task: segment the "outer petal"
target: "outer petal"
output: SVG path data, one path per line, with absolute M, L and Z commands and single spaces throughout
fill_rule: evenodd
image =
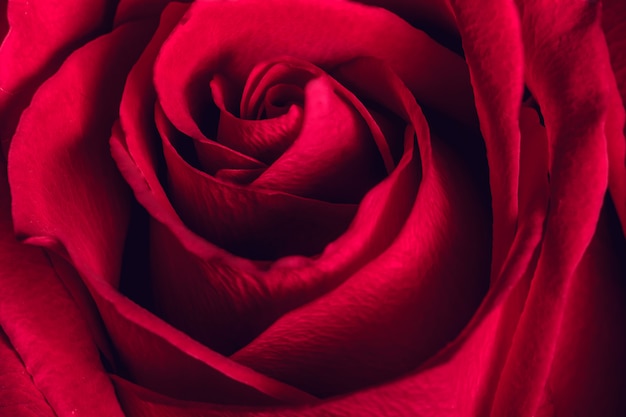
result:
M 626 321 L 626 256 L 626 244 L 615 211 L 607 198 L 596 232 L 572 279 L 570 291 L 566 298 L 560 330 L 557 337 L 554 358 L 542 397 L 538 415 L 590 415 L 615 416 L 626 415 L 626 355 Z
M 445 1 L 415 0 L 361 0 L 360 2 L 385 8 L 393 12 L 417 27 L 422 28 L 439 42 L 444 43 L 452 38 L 456 41 L 458 37 L 458 31 L 455 20 L 454 14 L 449 2 Z
M 115 11 L 114 22 L 114 26 L 118 26 L 133 20 L 139 20 L 153 18 L 158 18 L 159 16 L 169 3 L 176 2 L 190 2 L 190 0 L 120 0 Z
M 451 0 L 462 39 L 463 47 L 471 76 L 481 128 L 486 144 L 489 167 L 494 222 L 492 278 L 498 277 L 513 240 L 518 212 L 518 189 L 520 146 L 520 136 L 518 119 L 523 89 L 523 55 L 519 17 L 512 0 Z
M 9 28 L 7 17 L 7 14 L 8 0 L 3 0 L 1 1 L 0 2 L 0 40 L 3 40 L 7 33 Z
M 0 143 L 5 154 L 14 129 L 17 125 L 20 114 L 28 104 L 34 92 L 40 83 L 56 71 L 63 60 L 76 48 L 102 31 L 111 18 L 116 2 L 111 0 L 98 0 L 87 2 L 79 0 L 33 0 L 4 2 L 5 7 L 1 7 L 2 20 L 7 19 L 10 30 L 0 48 L 0 112 L 3 116 L 0 122 Z
M 21 238 L 42 242 L 41 238 L 56 240 L 64 247 L 73 259 L 80 259 L 97 275 L 114 284 L 118 279 L 122 251 L 128 219 L 128 190 L 118 172 L 110 154 L 108 143 L 111 127 L 117 115 L 119 100 L 127 72 L 153 28 L 151 21 L 128 24 L 78 50 L 67 60 L 59 72 L 39 89 L 27 111 L 23 115 L 11 145 L 9 157 L 9 177 L 13 201 L 13 213 L 16 232 Z
M 42 394 L 36 387 L 27 372 L 23 363 L 3 331 L 0 332 L 0 409 L 7 415 L 18 417 L 55 417 L 54 413 Z
M 318 255 L 326 244 L 346 229 L 356 210 L 356 204 L 336 204 L 298 196 L 278 190 L 239 186 L 219 179 L 193 168 L 178 153 L 172 144 L 185 138 L 176 138 L 176 132 L 165 120 L 159 108 L 156 116 L 163 143 L 165 159 L 168 170 L 169 195 L 178 215 L 196 232 L 218 247 L 251 259 L 276 259 L 282 256 L 297 254 Z M 303 235 L 311 237 L 303 240 Z
M 0 325 L 24 363 L 25 368 L 32 377 L 34 386 L 41 392 L 54 411 L 53 415 L 61 417 L 80 415 L 103 415 L 115 417 L 123 416 L 108 376 L 104 370 L 92 335 L 76 304 L 65 287 L 46 252 L 39 248 L 29 247 L 14 240 L 10 218 L 9 193 L 3 168 L 0 181 Z M 25 399 L 24 410 L 41 410 L 41 415 L 51 414 L 38 395 L 32 393 L 33 387 L 28 385 L 23 376 L 14 380 L 16 392 L 9 395 L 5 391 L 0 402 L 0 408 L 4 415 L 27 390 L 31 392 Z M 0 366 L 14 367 L 16 359 L 9 357 Z
M 556 357 L 537 416 L 572 415 L 623 415 L 626 410 L 626 402 L 623 396 L 626 361 L 623 355 L 626 343 L 624 320 L 626 313 L 626 289 L 623 281 L 626 265 L 615 248 L 624 249 L 624 239 L 618 229 L 614 214 L 608 206 L 602 217 L 596 234 L 577 271 L 564 314 L 563 329 L 559 338 Z M 120 379 L 114 381 L 122 403 L 129 417 L 191 417 L 238 416 L 242 417 L 343 416 L 467 416 L 484 415 L 484 411 L 477 410 L 466 406 L 475 400 L 475 382 L 485 370 L 485 365 L 494 359 L 492 352 L 483 350 L 486 343 L 500 342 L 505 333 L 498 332 L 490 313 L 478 327 L 473 327 L 469 337 L 455 354 L 446 357 L 448 362 L 388 385 L 341 398 L 330 400 L 317 406 L 269 410 L 228 408 L 198 403 L 182 402 L 156 394 Z M 530 273 L 525 283 L 506 302 L 507 308 L 496 307 L 493 312 L 498 315 L 514 313 L 522 308 Z
M 397 237 L 383 253 L 356 271 L 340 286 L 324 296 L 282 317 L 256 339 L 232 357 L 262 372 L 325 397 L 351 391 L 396 377 L 414 369 L 458 334 L 467 322 L 484 295 L 488 280 L 489 246 L 489 230 L 485 207 L 477 203 L 471 184 L 463 182 L 464 175 L 453 168 L 455 157 L 437 141 L 433 141 L 432 150 L 427 125 L 410 92 L 392 72 L 377 61 L 362 59 L 346 65 L 338 71 L 353 89 L 375 101 L 388 102 L 402 114 L 407 115 L 418 139 L 422 161 L 423 179 L 412 209 Z M 413 130 L 409 129 L 405 140 L 413 142 Z M 372 78 L 378 80 L 375 88 L 369 85 Z M 407 153 L 413 146 L 406 144 Z
M 540 255 L 529 293 L 500 382 L 492 411 L 493 415 L 527 416 L 537 413 L 554 360 L 566 302 L 573 284 L 576 270 L 594 234 L 608 181 L 608 162 L 605 129 L 609 99 L 608 56 L 599 22 L 599 4 L 587 2 L 566 2 L 562 4 L 549 1 L 539 0 L 520 2 L 529 87 L 536 97 L 544 115 L 551 155 L 550 186 L 550 206 Z M 571 65 L 581 62 L 587 65 Z

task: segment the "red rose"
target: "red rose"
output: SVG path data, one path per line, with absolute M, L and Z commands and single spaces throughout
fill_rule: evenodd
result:
M 0 410 L 9 416 L 557 416 L 626 415 L 626 150 L 623 99 L 626 95 L 625 7 L 621 2 L 481 1 L 350 2 L 343 0 L 257 0 L 177 2 L 60 0 L 56 3 L 1 1 L 0 91 L 2 162 L 0 269 Z

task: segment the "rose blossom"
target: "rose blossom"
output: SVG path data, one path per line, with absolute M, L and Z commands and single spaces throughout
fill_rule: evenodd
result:
M 9 416 L 367 416 L 551 416 L 626 415 L 626 243 L 626 158 L 624 134 L 626 6 L 620 1 L 436 1 L 253 0 L 176 2 L 59 0 L 2 2 L 0 65 L 0 139 L 2 146 L 0 281 L 0 411 Z

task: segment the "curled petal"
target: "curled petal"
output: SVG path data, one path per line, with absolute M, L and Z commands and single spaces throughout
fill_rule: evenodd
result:
M 321 396 L 328 396 L 350 391 L 396 377 L 416 368 L 458 333 L 470 318 L 486 290 L 489 255 L 489 228 L 485 225 L 486 217 L 462 174 L 454 168 L 453 157 L 435 141 L 431 144 L 427 126 L 411 94 L 387 68 L 374 60 L 363 59 L 354 62 L 341 73 L 347 77 L 352 71 L 363 74 L 362 80 L 379 79 L 376 88 L 357 81 L 355 87 L 375 97 L 384 92 L 380 99 L 402 109 L 416 131 L 422 157 L 422 181 L 410 214 L 396 237 L 386 250 L 363 266 L 338 287 L 312 302 L 283 316 L 251 343 L 233 355 L 235 360 Z M 404 148 L 409 150 L 414 139 L 413 130 L 407 129 Z M 446 317 L 439 321 L 433 317 Z
M 510 0 L 486 1 L 458 0 L 451 1 L 463 42 L 463 48 L 469 68 L 482 132 L 487 149 L 494 221 L 492 277 L 497 277 L 513 240 L 518 212 L 518 193 L 520 142 L 518 119 L 523 89 L 524 74 L 523 51 L 519 16 L 514 4 Z
M 603 2 L 602 22 L 611 62 L 611 68 L 607 70 L 609 80 L 615 79 L 615 82 L 611 81 L 611 94 L 606 128 L 607 134 L 609 157 L 609 187 L 625 236 L 626 234 L 626 131 L 624 108 L 626 101 L 626 3 L 618 1 L 608 0 Z
M 354 3 L 329 1 L 317 2 L 302 0 L 291 2 L 250 0 L 238 2 L 198 2 L 193 5 L 185 19 L 164 44 L 155 66 L 155 84 L 164 112 L 177 129 L 191 137 L 200 137 L 201 131 L 194 119 L 195 109 L 201 108 L 202 97 L 207 95 L 205 80 L 216 73 L 227 74 L 238 93 L 242 92 L 248 75 L 257 63 L 282 56 L 292 56 L 315 64 L 326 70 L 338 64 L 360 56 L 372 56 L 389 62 L 419 100 L 470 124 L 475 117 L 471 112 L 472 94 L 463 60 L 396 16 L 382 9 L 362 6 Z M 202 37 L 204 43 L 186 42 L 190 38 Z M 320 32 L 319 26 L 330 27 L 334 30 Z M 232 31 L 233 24 L 241 29 Z M 182 53 L 184 60 L 179 59 Z

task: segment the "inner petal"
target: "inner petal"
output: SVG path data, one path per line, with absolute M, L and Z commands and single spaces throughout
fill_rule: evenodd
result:
M 225 168 L 213 176 L 195 168 L 178 152 L 178 142 L 188 139 L 171 124 L 158 105 L 155 112 L 155 121 L 162 139 L 163 150 L 167 169 L 168 195 L 177 213 L 189 228 L 217 246 L 239 256 L 257 260 L 271 260 L 290 255 L 299 254 L 311 256 L 321 253 L 324 247 L 345 232 L 355 214 L 357 205 L 339 204 L 305 198 L 273 190 L 266 190 L 237 184 L 239 175 L 245 177 L 247 173 Z M 236 181 L 223 181 L 224 177 L 236 178 Z M 308 239 L 301 238 L 308 235 Z
M 352 105 L 338 95 L 327 76 L 321 76 L 308 82 L 305 88 L 305 97 L 303 125 L 299 135 L 292 145 L 251 184 L 255 187 L 277 190 L 306 197 L 335 202 L 356 203 L 374 186 L 386 176 L 385 166 L 366 122 Z
M 228 110 L 219 80 L 215 79 L 211 82 L 213 98 L 220 111 L 219 124 L 217 130 L 216 141 L 225 146 L 269 165 L 280 156 L 294 141 L 301 127 L 303 111 L 301 105 L 290 104 L 285 111 L 272 113 L 272 118 L 260 120 L 252 120 L 239 118 Z M 276 108 L 279 103 L 278 98 L 273 96 L 273 103 Z M 289 98 L 293 97 L 289 91 Z
M 298 104 L 302 105 L 304 98 L 304 92 L 302 88 L 296 85 L 284 84 L 279 84 L 269 88 L 265 97 L 262 114 L 257 118 L 272 118 L 277 117 L 285 113 L 293 104 L 297 105 Z
M 281 95 L 289 94 L 294 102 L 302 101 L 302 90 L 307 83 L 317 75 L 319 69 L 292 65 L 290 58 L 285 58 L 283 63 L 279 60 L 274 62 L 265 62 L 253 68 L 248 78 L 243 91 L 240 109 L 241 117 L 249 119 L 257 119 L 261 116 L 263 109 L 268 103 L 267 98 L 272 97 L 276 98 Z

